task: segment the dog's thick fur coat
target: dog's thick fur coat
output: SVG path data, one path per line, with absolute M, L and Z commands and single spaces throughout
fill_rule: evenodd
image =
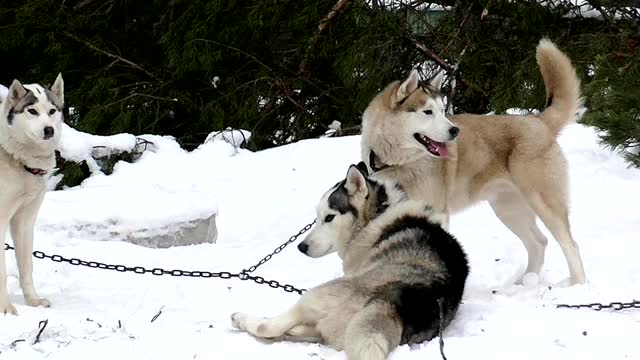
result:
M 575 118 L 581 104 L 579 80 L 569 58 L 547 39 L 542 39 L 537 47 L 536 57 L 548 94 L 547 108 L 537 116 L 483 115 L 463 114 L 445 117 L 440 94 L 440 78 L 428 85 L 420 85 L 415 71 L 403 82 L 397 81 L 390 84 L 371 101 L 363 116 L 361 145 L 363 159 L 370 167 L 385 166 L 375 175 L 399 182 L 412 199 L 421 199 L 431 203 L 435 211 L 452 214 L 482 200 L 488 200 L 496 215 L 524 244 L 528 253 L 527 273 L 539 273 L 542 267 L 547 240 L 536 224 L 536 217 L 540 218 L 560 245 L 567 260 L 571 284 L 586 283 L 586 278 L 578 247 L 572 236 L 569 223 L 567 162 L 556 139 L 563 127 Z M 460 129 L 450 133 L 458 136 L 445 137 L 453 125 Z
M 34 286 L 32 275 L 33 268 L 32 261 L 34 225 L 47 188 L 47 177 L 55 166 L 55 148 L 60 138 L 64 97 L 64 84 L 60 74 L 49 90 L 37 84 L 22 84 L 16 80 L 11 84 L 7 97 L 1 100 L 0 107 L 0 313 L 17 314 L 16 307 L 9 301 L 4 247 L 7 229 L 10 229 L 15 248 L 20 284 L 27 305 L 49 307 L 49 302 L 38 295 Z
M 232 314 L 232 321 L 235 327 L 261 338 L 279 338 L 322 342 L 338 350 L 345 350 L 349 360 L 382 360 L 399 344 L 418 343 L 432 338 L 437 335 L 440 323 L 438 299 L 443 300 L 444 323 L 448 324 L 454 316 L 460 303 L 469 269 L 465 253 L 457 241 L 438 224 L 440 217 L 422 202 L 407 200 L 395 184 L 388 184 L 367 178 L 365 165 L 361 163 L 360 170 L 352 165 L 345 181 L 340 182 L 324 195 L 318 207 L 317 224 L 298 248 L 309 256 L 318 257 L 337 251 L 343 262 L 344 276 L 311 289 L 286 313 L 269 319 L 260 318 L 241 313 Z

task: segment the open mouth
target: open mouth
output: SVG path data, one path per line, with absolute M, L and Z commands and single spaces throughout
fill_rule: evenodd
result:
M 418 142 L 424 146 L 431 155 L 438 157 L 444 158 L 448 155 L 447 149 L 445 143 L 435 141 L 424 135 L 418 133 L 414 133 L 414 137 Z

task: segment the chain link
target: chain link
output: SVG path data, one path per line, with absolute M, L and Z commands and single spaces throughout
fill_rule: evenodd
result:
M 640 309 L 640 300 L 635 300 L 635 299 L 631 302 L 626 303 L 620 302 L 612 302 L 608 304 L 597 303 L 583 304 L 557 304 L 555 308 L 570 308 L 575 309 L 588 308 L 592 310 L 599 311 L 606 309 L 612 309 L 616 311 L 633 308 Z
M 316 221 L 314 218 L 313 222 L 309 223 L 304 227 L 295 235 L 289 238 L 290 239 L 278 247 L 271 253 L 266 256 L 262 259 L 256 264 L 246 269 L 242 269 L 242 273 L 250 273 L 254 272 L 257 268 L 261 266 L 270 260 L 274 255 L 279 254 L 283 250 L 289 245 L 294 242 L 302 235 L 312 228 Z
M 54 262 L 60 263 L 64 262 L 72 265 L 109 270 L 113 270 L 119 272 L 132 272 L 138 274 L 151 274 L 156 276 L 169 275 L 175 277 L 214 278 L 227 279 L 237 278 L 243 281 L 252 281 L 258 284 L 265 284 L 272 288 L 280 288 L 286 292 L 302 294 L 307 289 L 300 289 L 288 284 L 282 284 L 275 280 L 269 280 L 259 276 L 251 275 L 257 268 L 267 262 L 275 255 L 279 253 L 290 244 L 296 241 L 298 237 L 308 231 L 315 224 L 315 220 L 307 225 L 285 243 L 281 245 L 255 265 L 243 270 L 238 273 L 227 272 L 191 271 L 175 269 L 171 270 L 159 268 L 148 269 L 141 266 L 132 267 L 123 265 L 106 264 L 94 261 L 86 261 L 75 258 L 66 258 L 60 255 L 48 255 L 41 251 L 34 251 L 33 256 L 39 259 L 48 259 Z M 14 250 L 14 247 L 5 242 L 5 250 Z

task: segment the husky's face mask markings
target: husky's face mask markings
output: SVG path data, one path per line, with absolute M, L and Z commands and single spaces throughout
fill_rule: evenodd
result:
M 53 148 L 59 139 L 62 123 L 62 110 L 64 105 L 63 80 L 59 74 L 50 90 L 36 84 L 21 84 L 18 80 L 14 80 L 10 87 L 5 106 L 3 107 L 9 127 L 15 142 L 34 145 L 44 148 Z
M 358 167 L 352 165 L 348 171 L 346 179 L 340 182 L 324 194 L 316 210 L 317 214 L 317 220 L 316 224 L 304 241 L 297 246 L 300 251 L 311 257 L 321 257 L 337 251 L 339 244 L 347 241 L 351 236 L 364 207 L 364 203 L 367 199 L 369 190 L 365 176 Z
M 428 84 L 419 81 L 418 72 L 414 70 L 405 81 L 399 85 L 391 100 L 393 106 L 399 119 L 395 120 L 405 122 L 402 126 L 407 128 L 413 138 L 417 142 L 416 146 L 426 150 L 429 155 L 438 158 L 443 158 L 447 156 L 446 142 L 452 141 L 459 135 L 459 128 L 450 122 L 445 115 L 445 106 L 440 91 L 443 78 L 443 72 L 438 73 Z
M 393 203 L 405 199 L 405 192 L 395 184 L 382 183 L 369 177 L 365 162 L 361 162 L 357 165 L 351 165 L 344 180 L 338 183 L 323 195 L 317 208 L 317 219 L 315 225 L 303 242 L 298 245 L 298 250 L 311 257 L 321 257 L 345 248 L 348 241 L 353 238 L 353 234 L 382 213 Z

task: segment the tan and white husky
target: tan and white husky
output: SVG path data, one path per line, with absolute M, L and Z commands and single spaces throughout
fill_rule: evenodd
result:
M 452 214 L 482 200 L 488 200 L 496 215 L 524 244 L 528 253 L 527 273 L 538 273 L 542 268 L 547 240 L 536 224 L 538 216 L 560 245 L 568 262 L 571 284 L 586 283 L 586 278 L 578 247 L 572 236 L 569 224 L 567 162 L 556 139 L 563 127 L 575 118 L 578 110 L 582 105 L 579 80 L 569 58 L 547 39 L 542 39 L 537 47 L 536 57 L 545 85 L 548 97 L 546 108 L 538 116 L 488 115 L 461 114 L 447 117 L 440 92 L 442 77 L 438 76 L 428 84 L 419 82 L 417 71 L 412 72 L 406 80 L 391 83 L 371 101 L 363 116 L 362 127 L 362 158 L 379 177 L 391 179 L 400 183 L 410 198 L 428 201 L 435 211 Z

